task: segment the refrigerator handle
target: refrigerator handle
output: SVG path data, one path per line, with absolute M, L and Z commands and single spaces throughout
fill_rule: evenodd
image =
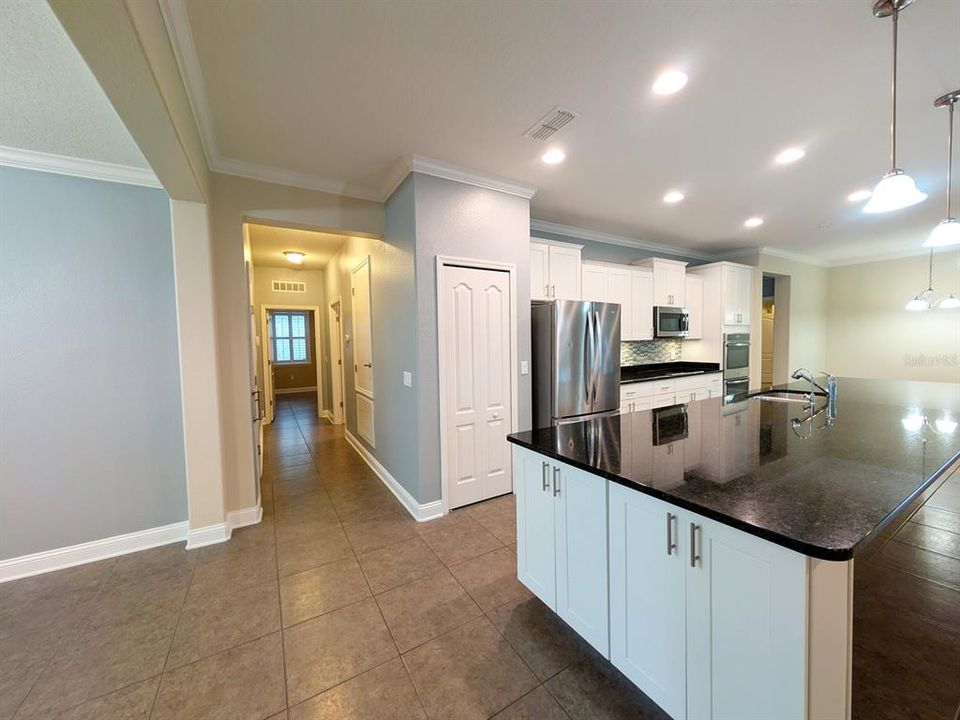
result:
M 584 401 L 587 406 L 592 409 L 591 400 L 591 394 L 590 377 L 588 374 L 588 369 L 590 365 L 592 337 L 591 315 L 588 311 L 584 329 L 583 356 L 584 391 L 585 393 Z
M 593 366 L 593 387 L 591 403 L 591 410 L 595 410 L 597 392 L 600 374 L 600 364 L 603 356 L 602 347 L 602 340 L 600 328 L 600 314 L 598 310 L 594 310 L 594 332 L 595 336 Z

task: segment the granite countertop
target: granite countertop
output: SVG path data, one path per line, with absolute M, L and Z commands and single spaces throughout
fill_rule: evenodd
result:
M 720 365 L 716 363 L 677 361 L 673 362 L 656 363 L 621 367 L 621 384 L 636 382 L 650 381 L 668 378 L 702 374 L 720 372 Z
M 805 404 L 765 400 L 720 398 L 509 435 L 509 441 L 812 557 L 837 561 L 850 559 L 905 507 L 960 460 L 960 429 L 955 422 L 960 416 L 960 384 L 839 379 L 837 413 L 833 426 L 824 426 L 825 413 L 794 428 L 793 420 L 804 417 Z M 670 457 L 683 453 L 683 466 L 662 460 L 663 445 L 671 445 Z

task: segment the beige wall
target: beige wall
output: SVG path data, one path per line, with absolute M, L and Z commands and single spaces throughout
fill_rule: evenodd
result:
M 833 370 L 827 364 L 827 315 L 828 269 L 790 259 L 764 254 L 740 260 L 757 267 L 759 272 L 755 274 L 754 284 L 751 333 L 753 341 L 751 349 L 751 386 L 760 388 L 762 306 L 761 299 L 761 279 L 763 274 L 770 274 L 782 278 L 789 278 L 789 312 L 782 312 L 783 308 L 777 308 L 776 323 L 787 323 L 788 356 L 786 365 L 790 372 L 803 366 L 812 370 Z M 782 351 L 778 343 L 775 352 Z
M 960 348 L 960 310 L 937 310 L 916 313 L 904 310 L 904 303 L 927 286 L 928 256 L 919 255 L 907 258 L 830 268 L 829 273 L 829 290 L 827 308 L 827 366 L 834 374 L 872 378 L 960 382 L 960 369 L 957 365 Z M 934 259 L 934 275 L 935 299 L 949 292 L 960 293 L 960 251 L 937 253 Z M 927 359 L 918 365 L 921 356 Z
M 211 177 L 211 200 L 210 211 L 213 261 L 216 299 L 220 404 L 223 438 L 223 467 L 226 480 L 225 493 L 228 511 L 253 506 L 256 501 L 254 458 L 250 397 L 253 379 L 250 346 L 249 298 L 244 264 L 245 256 L 243 226 L 244 220 L 258 220 L 327 231 L 379 235 L 383 232 L 383 204 L 214 173 Z

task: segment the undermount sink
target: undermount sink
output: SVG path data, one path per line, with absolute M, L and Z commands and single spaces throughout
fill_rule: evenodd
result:
M 806 391 L 794 390 L 771 390 L 756 393 L 749 396 L 749 397 L 763 400 L 767 400 L 783 402 L 794 402 L 798 403 L 809 404 L 811 400 L 811 393 Z M 813 393 L 814 396 L 823 396 L 819 393 Z

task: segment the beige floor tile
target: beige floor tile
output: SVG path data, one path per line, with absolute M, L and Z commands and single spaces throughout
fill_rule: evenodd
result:
M 208 559 L 200 558 L 194 570 L 191 588 L 214 591 L 224 588 L 259 585 L 277 578 L 277 554 L 279 549 L 269 544 L 265 544 L 239 552 L 228 551 Z M 229 545 L 231 541 L 223 545 Z
M 148 720 L 153 706 L 161 676 L 157 676 L 126 687 L 106 695 L 84 703 L 57 716 L 55 720 Z
M 448 720 L 483 720 L 508 706 L 536 687 L 539 682 L 486 618 L 480 617 L 405 654 L 403 658 L 429 718 Z
M 545 688 L 541 685 L 496 715 L 492 720 L 569 720 L 569 717 Z
M 280 607 L 277 581 L 275 579 L 259 585 L 213 590 L 191 589 L 184 605 L 166 666 L 170 670 L 280 630 Z
M 353 551 L 343 530 L 338 526 L 330 526 L 315 534 L 279 543 L 277 549 L 280 576 L 284 577 L 340 560 L 353 557 Z
M 61 631 L 56 627 L 38 630 L 29 630 L 0 639 L 0 718 L 5 720 L 11 717 L 23 701 L 64 639 L 66 631 Z
M 504 545 L 475 521 L 470 523 L 458 523 L 426 534 L 422 537 L 445 565 L 450 566 L 478 556 Z
M 283 679 L 283 655 L 280 634 L 275 633 L 197 662 L 164 673 L 151 720 L 260 720 L 282 710 L 285 703 Z
M 377 594 L 433 573 L 443 568 L 442 564 L 430 548 L 417 536 L 409 540 L 358 556 L 360 564 L 373 592 Z
M 416 522 L 408 516 L 404 517 L 398 515 L 345 525 L 344 530 L 357 555 L 395 544 L 416 537 L 415 526 Z
M 465 591 L 447 570 L 442 569 L 431 575 L 398 587 L 377 596 L 377 601 L 400 651 L 404 652 L 437 636 L 481 614 L 481 611 Z
M 357 561 L 353 557 L 327 564 L 307 571 L 281 578 L 280 589 L 283 625 L 287 627 L 371 596 L 369 588 Z
M 397 650 L 375 602 L 370 599 L 334 611 L 284 630 L 284 641 L 288 702 L 291 706 L 387 661 L 397 655 Z
M 289 712 L 290 720 L 374 720 L 378 718 L 393 720 L 421 720 L 426 718 L 401 659 L 396 658 L 291 708 Z
M 572 664 L 586 658 L 589 652 L 587 644 L 551 610 L 534 596 L 521 601 L 508 603 L 488 612 L 488 616 L 515 650 L 541 680 L 546 680 Z
M 516 557 L 514 552 L 507 547 L 503 547 L 459 564 L 450 567 L 451 572 L 481 608 L 486 612 L 506 603 L 524 600 L 534 596 L 517 578 Z

